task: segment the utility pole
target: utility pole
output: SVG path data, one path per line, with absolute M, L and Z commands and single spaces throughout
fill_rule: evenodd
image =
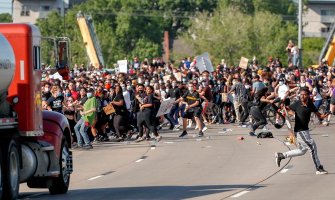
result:
M 11 5 L 11 12 L 12 22 L 14 22 L 13 9 L 14 11 L 13 5 L 14 7 L 14 0 L 12 0 Z
M 297 67 L 302 68 L 302 49 L 303 51 L 302 46 L 302 16 L 303 4 L 303 0 L 299 0 L 298 11 L 298 40 L 299 56 L 299 66 Z

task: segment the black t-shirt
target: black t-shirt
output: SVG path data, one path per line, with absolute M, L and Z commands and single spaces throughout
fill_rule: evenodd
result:
M 184 95 L 183 97 L 184 101 L 188 103 L 188 105 L 194 104 L 197 100 L 199 103 L 196 107 L 197 108 L 201 108 L 200 100 L 200 96 L 198 92 L 194 91 L 193 93 L 190 93 L 188 90 Z
M 143 100 L 143 104 L 153 104 L 151 105 L 153 106 L 144 108 L 144 110 L 149 111 L 147 110 L 152 111 L 154 107 L 154 99 L 153 94 L 149 94 L 151 95 L 146 95 Z
M 307 106 L 303 106 L 301 102 L 302 101 L 296 101 L 294 102 L 289 106 L 291 110 L 293 110 L 295 113 L 295 124 L 294 131 L 296 132 L 309 130 L 309 129 L 308 125 L 310 120 L 311 114 L 313 112 L 318 112 L 317 108 L 316 108 L 312 102 L 312 101 L 309 100 L 307 104 Z
M 176 100 L 180 98 L 181 96 L 181 92 L 179 88 L 177 86 L 176 88 L 170 89 L 168 95 L 167 93 L 167 97 L 174 98 L 176 98 Z
M 113 106 L 115 110 L 116 114 L 120 115 L 125 113 L 126 108 L 123 94 L 121 93 L 117 93 L 119 94 L 116 94 L 113 100 L 114 101 L 116 101 L 117 102 L 122 100 L 124 103 L 122 106 L 118 106 L 114 104 L 113 105 Z
M 62 112 L 64 98 L 63 96 L 59 96 L 55 98 L 56 97 L 51 96 L 47 101 L 47 105 L 51 107 L 52 111 L 57 111 L 55 112 L 63 113 L 63 110 Z

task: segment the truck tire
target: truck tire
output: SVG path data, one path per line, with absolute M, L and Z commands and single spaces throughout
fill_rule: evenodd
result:
M 70 179 L 70 173 L 67 167 L 67 160 L 70 155 L 69 151 L 70 153 L 69 147 L 67 141 L 65 137 L 64 136 L 62 140 L 61 151 L 60 150 L 61 154 L 59 157 L 61 159 L 59 160 L 60 170 L 60 176 L 52 180 L 52 183 L 49 189 L 50 194 L 63 194 L 67 192 L 69 187 Z
M 20 171 L 20 160 L 19 156 L 18 145 L 15 141 L 15 140 L 11 139 L 11 140 L 4 142 L 2 146 L 3 147 L 2 151 L 3 159 L 3 199 L 16 199 L 18 198 L 19 188 L 19 183 L 20 179 L 19 175 Z

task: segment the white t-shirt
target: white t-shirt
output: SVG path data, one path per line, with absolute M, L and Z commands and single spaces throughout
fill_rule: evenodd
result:
M 322 100 L 322 96 L 321 96 L 319 92 L 318 94 L 317 88 L 313 88 L 313 93 L 312 91 L 313 95 L 316 95 L 313 97 L 315 101 L 320 100 Z
M 283 84 L 284 85 L 279 86 L 278 91 L 278 97 L 282 100 L 283 100 L 285 96 L 287 91 L 289 91 L 289 87 L 287 85 Z
M 127 110 L 129 110 L 131 105 L 130 97 L 130 93 L 128 91 L 124 91 L 123 93 L 125 104 L 126 102 L 126 106 Z

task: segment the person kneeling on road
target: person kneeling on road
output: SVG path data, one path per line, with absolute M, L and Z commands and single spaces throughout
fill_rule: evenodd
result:
M 185 109 L 182 109 L 183 125 L 183 131 L 181 135 L 178 137 L 183 137 L 187 135 L 188 134 L 186 130 L 187 126 L 187 119 L 192 119 L 194 116 L 196 123 L 200 130 L 198 136 L 201 137 L 204 135 L 202 131 L 203 127 L 202 128 L 201 115 L 202 111 L 200 101 L 200 96 L 198 92 L 195 89 L 192 82 L 188 84 L 188 91 L 181 97 L 182 105 Z

